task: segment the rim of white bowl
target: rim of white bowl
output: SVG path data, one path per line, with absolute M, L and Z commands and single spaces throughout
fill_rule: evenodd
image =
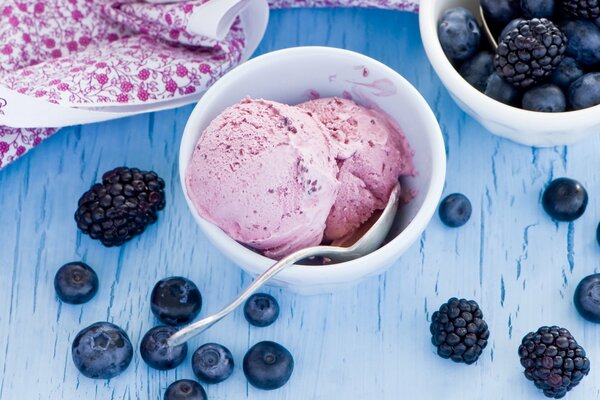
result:
M 597 119 L 600 105 L 595 106 L 581 110 L 560 112 L 561 113 L 547 113 L 525 110 L 502 103 L 487 96 L 469 84 L 454 67 L 444 53 L 439 40 L 437 30 L 438 19 L 435 14 L 435 0 L 421 2 L 419 13 L 419 22 L 423 45 L 428 56 L 430 62 L 439 77 L 452 93 L 460 93 L 459 99 L 491 120 L 496 121 L 502 120 L 507 121 L 526 121 L 530 127 L 529 131 L 523 132 L 524 136 L 549 131 L 567 131 L 571 129 L 580 129 L 590 125 L 590 120 Z
M 365 265 L 379 265 L 380 263 L 368 264 L 376 258 L 386 260 L 395 259 L 394 253 L 402 241 L 406 243 L 405 247 L 412 245 L 427 226 L 434 214 L 443 190 L 446 170 L 446 156 L 442 132 L 433 112 L 426 101 L 413 85 L 398 73 L 384 64 L 367 56 L 348 50 L 330 47 L 316 46 L 303 46 L 279 50 L 259 56 L 237 67 L 219 79 L 205 94 L 196 105 L 186 124 L 180 145 L 179 165 L 180 182 L 188 207 L 198 223 L 218 230 L 217 234 L 208 239 L 237 246 L 237 251 L 244 254 L 244 258 L 253 259 L 249 264 L 239 265 L 244 270 L 260 273 L 277 261 L 266 257 L 238 243 L 215 225 L 205 220 L 200 216 L 188 195 L 185 180 L 185 173 L 191 154 L 186 145 L 190 136 L 196 134 L 190 126 L 200 113 L 205 103 L 211 102 L 211 92 L 217 91 L 226 86 L 239 75 L 249 70 L 262 68 L 263 64 L 287 54 L 297 56 L 317 53 L 325 56 L 333 54 L 349 55 L 360 61 L 377 65 L 399 83 L 402 90 L 408 91 L 413 99 L 425 112 L 424 124 L 430 137 L 431 147 L 431 180 L 421 206 L 409 224 L 393 239 L 375 251 L 355 260 L 335 264 L 310 266 L 293 264 L 277 276 L 295 276 L 320 275 L 326 272 L 330 273 L 345 272 L 350 276 L 352 270 L 361 269 Z M 366 277 L 373 268 L 359 275 Z M 197 141 L 190 141 L 192 150 Z M 203 234 L 209 236 L 205 228 Z

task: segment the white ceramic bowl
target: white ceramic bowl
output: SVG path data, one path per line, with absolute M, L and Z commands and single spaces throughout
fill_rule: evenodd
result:
M 185 171 L 199 137 L 211 120 L 226 108 L 247 96 L 272 100 L 290 104 L 299 104 L 317 93 L 322 97 L 352 95 L 355 100 L 364 104 L 376 105 L 395 118 L 402 128 L 415 153 L 414 162 L 418 175 L 403 181 L 403 187 L 415 189 L 416 197 L 400 210 L 391 241 L 376 251 L 357 260 L 328 266 L 292 266 L 279 274 L 271 284 L 307 294 L 329 292 L 383 271 L 396 261 L 423 232 L 435 211 L 442 192 L 445 176 L 445 151 L 441 131 L 432 111 L 416 89 L 396 72 L 381 63 L 363 55 L 342 49 L 319 47 L 298 47 L 273 52 L 256 58 L 238 67 L 224 76 L 211 87 L 196 106 L 187 123 L 181 143 L 179 166 L 181 182 L 190 210 L 207 238 L 227 257 L 252 275 L 259 274 L 275 262 L 248 249 L 232 239 L 219 228 L 201 218 L 188 197 L 185 182 Z
M 475 15 L 479 16 L 478 10 L 479 0 L 426 0 L 421 2 L 419 20 L 422 39 L 428 58 L 440 79 L 458 105 L 491 132 L 519 143 L 532 146 L 543 147 L 572 144 L 600 130 L 600 106 L 589 108 L 584 110 L 559 113 L 541 113 L 524 110 L 506 105 L 488 97 L 474 88 L 461 77 L 448 60 L 441 47 L 437 33 L 438 21 L 445 10 L 458 6 L 462 6 L 473 11 Z

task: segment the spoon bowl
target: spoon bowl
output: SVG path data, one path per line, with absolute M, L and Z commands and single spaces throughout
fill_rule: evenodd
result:
M 249 298 L 255 292 L 277 274 L 302 259 L 319 256 L 324 257 L 334 262 L 343 262 L 356 259 L 377 250 L 384 241 L 392 226 L 397 212 L 401 189 L 398 182 L 393 189 L 384 210 L 374 215 L 355 232 L 328 245 L 315 246 L 302 249 L 291 254 L 276 263 L 261 274 L 230 304 L 217 313 L 196 322 L 184 328 L 167 339 L 170 346 L 178 346 L 203 332 L 232 312 Z

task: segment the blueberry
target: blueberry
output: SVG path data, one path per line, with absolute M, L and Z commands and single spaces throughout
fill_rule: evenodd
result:
M 564 23 L 560 26 L 561 31 L 565 34 L 568 40 L 565 54 L 576 59 L 579 64 L 584 67 L 590 67 L 600 62 L 600 29 L 593 23 L 589 21 L 577 20 L 571 20 Z
M 519 23 L 520 22 L 524 20 L 524 18 L 516 18 L 512 20 L 503 28 L 498 38 L 498 43 L 500 43 L 506 34 L 516 28 Z
M 522 101 L 522 108 L 528 110 L 540 112 L 562 112 L 566 110 L 566 101 L 564 93 L 558 86 L 551 84 L 544 84 L 533 88 L 524 93 Z
M 439 216 L 443 223 L 449 227 L 459 227 L 465 224 L 470 219 L 472 211 L 472 207 L 470 202 L 467 197 L 459 193 L 449 194 L 440 204 L 439 209 Z
M 571 83 L 580 77 L 584 74 L 584 72 L 575 59 L 571 57 L 565 57 L 557 67 L 552 73 L 550 77 L 550 81 L 563 89 L 563 90 L 567 90 Z
M 207 400 L 207 396 L 204 389 L 198 382 L 191 380 L 186 379 L 182 379 L 172 383 L 167 389 L 164 395 L 164 400 Z
M 108 322 L 97 322 L 84 329 L 78 333 L 72 345 L 72 357 L 76 367 L 85 377 L 100 379 L 110 379 L 122 373 L 129 365 L 133 357 L 133 348 L 128 336 L 120 327 Z
M 201 380 L 207 383 L 214 384 L 221 382 L 230 377 L 233 372 L 234 364 L 232 353 L 224 346 L 214 343 L 209 343 L 202 346 L 195 351 L 192 358 L 192 368 L 195 375 Z
M 71 304 L 81 304 L 85 303 L 95 296 L 98 290 L 99 283 L 97 275 L 93 269 L 88 265 L 82 262 L 73 262 L 63 265 L 57 272 L 54 279 L 54 287 L 57 295 L 61 301 Z
M 523 16 L 529 19 L 532 18 L 549 18 L 553 16 L 555 8 L 555 0 L 521 0 L 520 3 Z
M 144 336 L 140 344 L 140 353 L 143 360 L 152 368 L 160 370 L 169 370 L 174 368 L 181 364 L 187 355 L 188 349 L 187 344 L 172 347 L 167 344 L 168 338 L 178 331 L 176 328 L 171 326 L 158 326 L 149 330 Z
M 600 75 L 599 71 L 594 73 L 589 73 L 580 77 L 569 86 L 568 93 L 568 98 L 571 108 L 575 110 L 583 109 L 600 104 Z
M 441 45 L 447 57 L 453 62 L 459 62 L 467 60 L 474 55 L 479 48 L 481 39 L 481 34 L 479 26 L 475 18 L 471 12 L 462 7 L 457 7 L 445 11 L 440 21 L 438 28 L 438 34 Z
M 264 341 L 256 344 L 248 350 L 243 361 L 243 370 L 246 377 L 250 384 L 257 388 L 265 390 L 272 390 L 277 389 L 285 385 L 291 376 L 294 366 L 294 361 L 292 356 L 288 350 L 279 344 L 269 341 Z
M 174 277 L 166 278 L 158 282 L 153 289 L 151 295 L 151 309 L 155 316 L 163 323 L 169 325 L 175 325 L 184 324 L 190 322 L 199 314 L 202 304 L 202 299 L 201 294 L 196 285 L 188 279 L 176 276 Z
M 519 0 L 480 0 L 481 7 L 484 11 L 487 20 L 496 25 L 504 26 L 513 19 L 519 16 L 520 12 L 520 4 Z
M 489 76 L 494 72 L 494 67 L 493 63 L 494 55 L 486 50 L 478 53 L 462 65 L 459 70 L 460 75 L 469 83 L 479 91 L 484 92 L 486 88 Z
M 275 322 L 279 315 L 280 309 L 278 302 L 273 296 L 263 293 L 258 293 L 252 295 L 246 302 L 244 308 L 244 315 L 246 319 L 251 325 L 259 327 L 265 327 L 270 325 Z
M 521 94 L 519 90 L 513 85 L 505 81 L 499 76 L 494 72 L 489 78 L 487 84 L 485 92 L 484 92 L 487 96 L 505 104 L 515 106 L 519 104 L 521 99 Z
M 582 216 L 585 211 L 588 201 L 588 195 L 586 189 L 578 181 L 568 178 L 559 178 L 554 180 L 548 185 L 543 194 L 542 203 L 544 210 L 554 219 L 558 221 L 573 221 Z
M 578 284 L 574 294 L 574 303 L 577 310 L 581 316 L 590 321 L 600 323 L 600 274 L 594 274 L 586 277 Z

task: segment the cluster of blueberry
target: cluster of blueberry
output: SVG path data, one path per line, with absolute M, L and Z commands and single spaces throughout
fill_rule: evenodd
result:
M 151 294 L 151 311 L 162 324 L 151 329 L 143 336 L 139 347 L 141 357 L 149 367 L 159 370 L 168 370 L 178 367 L 188 355 L 187 344 L 171 347 L 167 341 L 177 330 L 176 326 L 191 322 L 200 312 L 202 305 L 202 296 L 196 285 L 188 279 L 181 277 L 171 277 L 159 281 L 154 287 Z M 110 379 L 122 373 L 131 363 L 133 356 L 133 347 L 127 333 L 119 327 L 109 322 L 97 322 L 79 331 L 72 344 L 72 356 L 74 364 L 84 376 L 96 379 Z M 250 384 L 262 390 L 273 390 L 285 385 L 290 378 L 294 367 L 294 359 L 286 348 L 272 341 L 262 341 L 249 348 L 243 360 L 243 371 Z M 61 267 L 55 275 L 54 285 L 59 300 L 71 304 L 81 304 L 87 302 L 97 293 L 99 283 L 97 275 L 90 266 L 82 262 L 72 262 Z M 224 345 L 208 343 L 199 347 L 192 356 L 192 370 L 199 380 L 208 384 L 220 383 L 230 377 L 234 369 L 234 359 L 232 354 Z M 244 316 L 252 326 L 263 327 L 271 325 L 278 318 L 280 308 L 275 298 L 268 294 L 260 293 L 251 296 L 244 305 Z M 168 387 L 164 395 L 164 400 L 207 400 L 206 392 L 200 384 L 194 380 L 184 379 L 175 382 Z
M 545 112 L 559 112 L 588 108 L 600 103 L 600 13 L 597 1 L 561 0 L 480 0 L 487 24 L 495 38 L 496 48 L 482 39 L 482 29 L 473 14 L 465 8 L 459 7 L 446 10 L 439 21 L 438 34 L 444 52 L 466 81 L 488 96 L 506 104 L 532 111 Z
M 562 398 L 588 374 L 590 369 L 590 362 L 584 349 L 580 346 L 567 329 L 555 326 L 544 326 L 524 337 L 518 351 L 525 377 L 530 380 L 549 398 Z M 430 329 L 433 343 L 439 356 L 460 363 L 472 364 L 478 359 L 487 344 L 490 334 L 479 305 L 473 300 L 451 298 L 432 314 Z M 582 183 L 565 177 L 553 180 L 545 189 L 542 196 L 542 207 L 554 221 L 571 222 L 583 216 L 588 204 L 588 194 Z M 578 284 L 573 299 L 575 307 L 581 316 L 590 321 L 600 323 L 600 274 L 594 274 L 586 277 Z M 442 222 L 449 227 L 456 228 L 468 223 L 473 208 L 467 197 L 459 193 L 453 193 L 441 201 L 439 208 L 439 216 Z M 596 240 L 600 246 L 600 223 L 596 232 Z

